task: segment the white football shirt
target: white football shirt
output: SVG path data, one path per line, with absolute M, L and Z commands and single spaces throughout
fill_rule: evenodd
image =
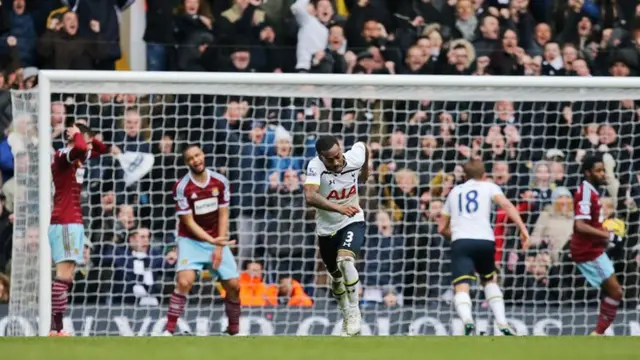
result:
M 450 217 L 450 224 L 452 236 L 452 241 L 460 239 L 475 239 L 495 241 L 494 233 L 491 223 L 491 216 L 493 205 L 493 200 L 495 196 L 503 193 L 499 186 L 493 183 L 486 181 L 469 180 L 463 184 L 457 185 L 452 189 L 447 198 L 444 207 L 444 214 Z
M 366 147 L 364 143 L 358 142 L 348 151 L 343 154 L 345 161 L 345 166 L 341 173 L 335 173 L 328 171 L 320 159 L 316 156 L 309 163 L 307 168 L 305 184 L 320 185 L 319 193 L 327 199 L 335 203 L 354 206 L 359 208 L 358 181 L 361 169 L 365 162 L 366 158 Z M 330 236 L 351 223 L 364 221 L 364 215 L 362 210 L 352 217 L 345 216 L 339 213 L 316 209 L 316 233 L 320 236 Z

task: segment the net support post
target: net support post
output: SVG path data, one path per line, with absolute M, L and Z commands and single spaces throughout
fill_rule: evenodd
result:
M 38 305 L 38 336 L 47 336 L 50 330 L 51 314 L 51 273 L 52 269 L 50 249 L 48 238 L 48 230 L 51 213 L 51 205 L 52 187 L 50 175 L 52 132 L 51 125 L 51 82 L 47 76 L 40 74 L 38 81 L 38 150 L 38 170 L 39 174 L 38 183 L 39 189 L 38 194 L 39 208 L 38 212 L 39 226 L 39 255 L 38 262 L 39 270 Z

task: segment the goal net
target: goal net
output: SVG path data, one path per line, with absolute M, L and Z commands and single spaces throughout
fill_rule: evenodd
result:
M 20 135 L 25 148 L 14 149 L 16 186 L 11 301 L 8 311 L 0 306 L 0 335 L 33 335 L 48 319 L 50 269 L 46 236 L 51 190 L 49 164 L 52 149 L 63 147 L 59 127 L 69 118 L 88 125 L 107 143 L 119 146 L 121 156 L 106 155 L 88 162 L 82 197 L 86 233 L 85 264 L 77 269 L 65 327 L 76 335 L 153 335 L 161 332 L 174 278 L 176 262 L 174 247 L 176 220 L 171 188 L 186 171 L 180 152 L 187 143 L 202 143 L 208 167 L 228 176 L 232 187 L 231 231 L 238 244 L 234 250 L 241 272 L 242 333 L 260 335 L 327 335 L 340 333 L 340 316 L 328 290 L 326 274 L 317 254 L 312 210 L 305 205 L 302 193 L 306 164 L 315 155 L 314 142 L 321 133 L 338 135 L 346 151 L 357 141 L 366 141 L 371 152 L 372 176 L 358 191 L 369 226 L 359 263 L 364 335 L 462 334 L 463 326 L 452 310 L 450 243 L 436 232 L 444 197 L 461 178 L 461 165 L 469 158 L 484 159 L 488 175 L 520 209 L 533 235 L 533 248 L 526 253 L 519 249 L 516 231 L 500 211 L 494 215 L 498 264 L 509 320 L 520 335 L 586 335 L 595 323 L 599 292 L 589 287 L 570 260 L 567 244 L 572 230 L 571 193 L 580 182 L 580 160 L 589 152 L 603 152 L 609 184 L 602 188 L 605 224 L 625 236 L 624 245 L 609 250 L 626 295 L 611 334 L 640 335 L 638 312 L 639 288 L 638 205 L 640 201 L 640 81 L 636 79 L 593 78 L 455 77 L 266 74 L 42 72 L 38 103 L 33 94 L 14 92 L 14 133 Z M 199 335 L 217 335 L 226 327 L 220 286 L 208 272 L 201 273 L 178 328 Z M 481 291 L 473 285 L 474 308 L 479 332 L 494 334 L 495 328 Z

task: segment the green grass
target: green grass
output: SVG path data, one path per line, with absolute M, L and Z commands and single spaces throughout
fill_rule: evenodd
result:
M 232 360 L 238 359 L 263 360 L 408 360 L 416 359 L 425 360 L 450 360 L 588 360 L 639 360 L 640 339 L 632 337 L 422 337 L 360 337 L 352 338 L 330 337 L 209 337 L 139 338 L 0 338 L 0 359 L 15 360 L 183 360 L 193 359 Z

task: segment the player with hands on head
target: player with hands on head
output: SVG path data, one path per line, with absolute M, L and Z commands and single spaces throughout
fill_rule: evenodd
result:
M 455 295 L 454 304 L 457 312 L 465 326 L 465 335 L 471 335 L 476 331 L 472 314 L 472 303 L 470 295 L 470 282 L 476 280 L 477 271 L 487 300 L 499 329 L 505 335 L 516 335 L 507 322 L 503 295 L 497 281 L 497 269 L 494 261 L 495 249 L 495 237 L 491 222 L 492 204 L 497 204 L 517 226 L 520 232 L 522 248 L 526 251 L 529 247 L 529 232 L 517 209 L 506 197 L 498 185 L 486 180 L 484 164 L 479 160 L 471 160 L 464 165 L 466 182 L 454 187 L 447 197 L 438 229 L 439 233 L 451 240 L 451 260 Z
M 96 138 L 94 133 L 86 126 L 81 124 L 75 124 L 70 119 L 66 125 L 65 133 L 67 143 L 65 147 L 55 152 L 51 167 L 54 191 L 53 206 L 48 234 L 52 258 L 55 265 L 55 278 L 52 285 L 51 306 L 52 314 L 50 336 L 68 336 L 63 329 L 63 316 L 68 306 L 68 293 L 71 288 L 76 266 L 84 263 L 83 253 L 84 249 L 85 235 L 81 202 L 81 195 L 86 169 L 83 165 L 86 160 L 108 153 L 109 147 Z
M 188 145 L 183 151 L 183 159 L 189 170 L 188 174 L 178 180 L 174 186 L 173 192 L 176 205 L 176 214 L 179 218 L 178 225 L 176 283 L 175 291 L 171 295 L 164 336 L 172 336 L 176 330 L 177 320 L 181 316 L 187 301 L 187 297 L 200 271 L 209 269 L 220 280 L 226 292 L 225 303 L 225 310 L 228 320 L 228 326 L 226 332 L 230 335 L 236 335 L 239 331 L 240 310 L 239 291 L 239 274 L 235 260 L 229 246 L 236 243 L 229 239 L 229 219 L 230 185 L 226 177 L 219 173 L 207 169 L 205 165 L 205 155 L 198 145 Z
M 357 285 L 360 277 L 354 263 L 364 242 L 365 228 L 364 214 L 359 205 L 358 188 L 360 182 L 366 182 L 369 176 L 369 151 L 364 143 L 358 142 L 348 151 L 343 153 L 337 137 L 326 135 L 318 138 L 315 145 L 317 154 L 308 165 L 304 187 L 305 198 L 308 205 L 316 208 L 316 232 L 319 238 L 319 249 L 323 261 L 331 278 L 331 290 L 338 303 L 343 316 L 343 331 L 350 336 L 360 334 L 361 318 Z
M 599 153 L 595 155 L 586 155 L 582 162 L 583 181 L 579 186 L 574 195 L 574 230 L 570 243 L 570 251 L 573 260 L 590 285 L 602 289 L 604 296 L 601 300 L 597 324 L 591 335 L 603 335 L 615 319 L 618 306 L 623 297 L 623 289 L 616 277 L 613 263 L 605 251 L 611 244 L 615 245 L 623 241 L 622 237 L 614 232 L 606 230 L 603 226 L 604 216 L 602 212 L 598 188 L 607 184 L 604 161 Z

